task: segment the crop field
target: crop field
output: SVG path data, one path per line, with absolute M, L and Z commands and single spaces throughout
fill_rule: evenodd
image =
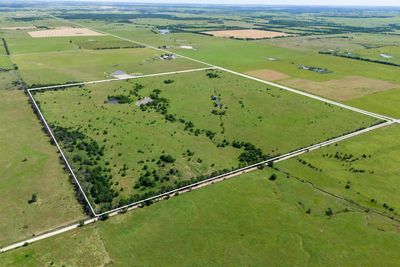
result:
M 64 90 L 37 92 L 35 97 L 48 120 L 53 126 L 69 157 L 76 165 L 75 169 L 84 175 L 88 164 L 97 164 L 106 171 L 105 177 L 112 177 L 109 187 L 112 193 L 123 197 L 125 204 L 130 196 L 132 200 L 138 200 L 139 196 L 131 197 L 132 193 L 147 197 L 149 190 L 165 191 L 173 186 L 179 186 L 192 179 L 197 180 L 206 175 L 257 162 L 270 157 L 331 138 L 378 122 L 377 120 L 346 110 L 312 100 L 227 73 L 216 71 L 200 72 L 148 78 L 92 85 Z M 92 192 L 93 182 L 81 178 L 97 204 L 111 201 L 101 201 L 97 192 Z M 80 148 L 79 143 L 83 142 L 92 143 L 96 151 L 84 155 L 85 148 Z M 339 129 L 332 121 L 346 120 Z M 147 98 L 153 101 L 140 105 L 138 101 Z M 115 206 L 119 196 L 110 203 Z M 91 157 L 91 163 L 87 162 L 85 156 Z
M 71 221 L 84 217 L 83 210 L 76 199 L 74 190 L 67 175 L 63 170 L 56 153 L 56 149 L 49 143 L 48 138 L 41 130 L 41 126 L 30 109 L 25 96 L 23 92 L 15 90 L 11 91 L 0 90 L 0 122 L 2 126 L 0 130 L 0 163 L 2 170 L 0 177 L 0 200 L 2 204 L 0 208 L 1 217 L 0 222 L 0 246 L 19 240 L 30 237 L 35 234 L 45 231 L 50 227 L 57 227 Z M 37 194 L 37 202 L 29 203 L 33 194 Z
M 46 265 L 67 266 L 102 265 L 126 266 L 133 262 L 137 265 L 171 266 L 182 265 L 209 265 L 228 266 L 241 264 L 245 265 L 298 266 L 335 266 L 350 265 L 373 266 L 381 265 L 395 266 L 400 259 L 398 254 L 400 239 L 397 229 L 390 220 L 372 213 L 361 212 L 355 207 L 321 192 L 308 185 L 269 169 L 252 173 L 164 201 L 123 216 L 112 218 L 105 222 L 90 226 L 7 253 L 0 255 L 0 261 L 5 265 L 41 266 Z M 364 251 L 374 251 L 374 257 L 367 257 Z M 325 214 L 330 207 L 334 213 L 331 217 Z M 269 180 L 273 173 L 277 173 L 277 179 L 273 181 Z M 352 253 L 347 252 L 351 246 Z
M 95 36 L 104 35 L 86 28 L 80 28 L 64 27 L 60 27 L 58 28 L 50 29 L 46 30 L 42 30 L 32 31 L 28 32 L 29 35 L 34 38 L 41 38 L 56 37 L 60 37 L 81 36 Z

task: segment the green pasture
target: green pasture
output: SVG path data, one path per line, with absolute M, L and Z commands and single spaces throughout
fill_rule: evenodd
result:
M 38 92 L 35 97 L 49 122 L 62 127 L 69 127 L 82 132 L 104 148 L 104 155 L 99 161 L 112 175 L 112 186 L 122 198 L 127 198 L 132 193 L 146 193 L 149 188 L 132 189 L 139 177 L 154 170 L 162 180 L 156 180 L 153 187 L 157 189 L 219 170 L 235 168 L 240 164 L 252 163 L 238 161 L 238 157 L 244 150 L 232 147 L 233 141 L 248 142 L 261 149 L 263 155 L 273 156 L 316 143 L 377 123 L 375 119 L 278 89 L 247 79 L 227 73 L 215 72 L 220 78 L 208 78 L 205 71 L 200 72 L 136 79 L 120 82 L 105 83 L 63 90 Z M 152 96 L 155 89 L 160 90 L 159 97 L 165 98 L 168 104 L 166 113 L 160 113 L 149 107 L 142 110 L 135 103 L 140 98 Z M 129 104 L 107 104 L 108 98 L 119 95 L 126 96 L 133 102 Z M 172 155 L 177 161 L 163 166 L 157 163 L 162 155 Z M 81 152 L 74 150 L 67 146 L 65 150 L 70 159 Z M 144 87 L 138 91 L 137 97 L 131 93 L 138 83 Z M 167 174 L 170 169 L 179 170 L 174 174 Z M 90 189 L 90 183 L 85 182 L 86 187 Z M 259 156 L 255 161 L 262 160 Z M 190 121 L 192 126 L 187 126 Z
M 396 118 L 400 118 L 400 111 L 398 107 L 400 99 L 400 89 L 394 89 L 358 98 L 347 101 L 348 104 L 354 106 L 367 110 Z
M 269 169 L 245 175 L 163 201 L 148 207 L 89 226 L 1 255 L 0 260 L 3 266 L 42 266 L 46 265 L 65 266 L 99 265 L 120 266 L 132 265 L 139 266 L 227 266 L 238 265 L 257 266 L 261 265 L 284 266 L 395 266 L 400 259 L 398 253 L 400 239 L 396 224 L 381 216 L 363 212 L 354 206 L 323 193 L 306 184 L 276 172 L 278 178 L 272 182 L 269 178 L 274 172 Z M 333 213 L 331 217 L 325 214 L 329 207 Z
M 355 51 L 355 54 L 359 55 L 362 57 L 374 60 L 385 61 L 400 64 L 400 46 L 396 45 L 398 46 L 386 46 L 377 48 L 373 48 Z M 398 38 L 400 42 L 400 37 L 398 37 Z
M 164 53 L 148 48 L 135 48 L 131 49 L 116 49 L 95 51 L 91 50 L 70 51 L 49 53 L 19 54 L 11 56 L 11 60 L 19 66 L 19 71 L 22 78 L 29 84 L 58 84 L 73 81 L 82 81 L 99 80 L 107 78 L 115 71 L 121 70 L 129 74 L 147 74 L 206 67 L 204 65 L 180 58 L 169 60 L 163 60 L 158 57 Z
M 63 171 L 63 166 L 60 162 L 55 147 L 50 144 L 48 136 L 42 131 L 41 126 L 28 103 L 27 98 L 22 91 L 15 90 L 11 91 L 0 90 L 0 122 L 2 126 L 0 130 L 0 163 L 2 170 L 0 177 L 0 198 L 1 202 L 0 211 L 2 215 L 0 219 L 0 246 L 2 246 L 28 238 L 34 235 L 79 219 L 83 217 L 83 210 L 76 199 L 76 195 L 67 174 Z M 27 203 L 35 192 L 38 200 L 32 204 Z
M 311 183 L 317 187 L 346 199 L 350 199 L 371 210 L 377 210 L 389 217 L 393 216 L 398 217 L 400 208 L 400 198 L 397 192 L 400 185 L 398 178 L 400 174 L 400 169 L 398 163 L 400 156 L 400 145 L 398 141 L 398 137 L 400 133 L 400 128 L 396 125 L 377 130 L 331 146 L 302 156 L 279 163 L 276 167 L 289 174 Z

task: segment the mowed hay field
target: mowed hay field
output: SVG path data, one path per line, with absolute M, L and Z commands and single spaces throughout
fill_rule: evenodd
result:
M 398 141 L 398 137 L 400 133 L 400 127 L 395 125 L 371 132 L 340 143 L 336 145 L 323 148 L 295 159 L 291 159 L 277 164 L 277 167 L 283 171 L 287 171 L 291 176 L 305 178 L 304 180 L 313 184 L 317 187 L 345 198 L 353 200 L 365 207 L 382 212 L 388 216 L 393 216 L 399 219 L 400 203 L 400 198 L 398 192 L 400 185 L 399 179 L 400 173 L 400 167 L 398 163 L 400 159 L 400 145 Z
M 134 48 L 132 49 L 114 49 L 97 51 L 91 50 L 69 51 L 63 52 L 47 53 L 19 54 L 11 56 L 12 61 L 18 64 L 21 77 L 29 84 L 56 84 L 74 81 L 86 81 L 103 79 L 110 76 L 114 71 L 121 70 L 127 73 L 132 73 L 147 74 L 190 69 L 206 67 L 204 65 L 181 58 L 166 60 L 160 59 L 161 53 L 149 48 Z
M 89 165 L 95 168 L 99 167 L 103 176 L 107 177 L 107 186 L 112 190 L 112 206 L 143 197 L 150 192 L 163 191 L 217 171 L 226 171 L 233 168 L 261 161 L 267 158 L 326 140 L 377 123 L 379 120 L 265 85 L 261 83 L 223 72 L 215 71 L 200 72 L 136 79 L 126 81 L 89 85 L 82 88 L 71 88 L 64 90 L 39 92 L 34 95 L 49 122 L 52 123 L 70 160 L 75 163 L 75 169 L 84 176 Z M 94 188 L 92 180 L 80 178 L 84 185 L 101 209 L 108 209 L 106 198 Z M 140 107 L 136 105 L 137 100 L 149 97 L 155 101 Z M 93 145 L 79 145 L 83 140 Z M 125 102 L 118 104 L 117 98 Z
M 0 200 L 2 204 L 0 208 L 0 246 L 21 240 L 55 227 L 60 226 L 72 221 L 78 220 L 84 216 L 82 208 L 78 202 L 68 176 L 59 161 L 55 147 L 51 145 L 46 134 L 41 130 L 41 126 L 27 102 L 27 98 L 22 91 L 8 91 L 0 90 L 0 122 L 2 126 L 0 130 L 0 164 L 2 168 L 0 176 Z M 27 204 L 33 193 L 37 194 L 38 199 L 37 203 Z
M 400 236 L 394 224 L 389 220 L 371 213 L 361 212 L 356 208 L 319 191 L 308 185 L 268 169 L 238 177 L 157 203 L 151 206 L 86 227 L 0 255 L 0 262 L 4 266 L 41 266 L 45 265 L 66 266 L 104 265 L 119 266 L 195 266 L 199 265 L 228 266 L 236 265 L 305 266 L 395 266 L 400 259 L 397 252 L 400 248 Z M 324 214 L 330 207 L 334 212 L 332 218 Z M 277 173 L 277 179 L 273 181 L 269 180 L 273 173 Z M 338 212 L 347 208 L 350 212 Z

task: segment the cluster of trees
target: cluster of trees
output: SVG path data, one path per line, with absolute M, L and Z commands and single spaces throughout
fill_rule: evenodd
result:
M 367 172 L 367 171 L 363 169 L 359 169 L 352 167 L 347 170 L 354 173 L 363 173 Z M 369 173 L 373 174 L 374 173 L 373 171 L 369 171 Z
M 137 189 L 142 187 L 147 188 L 151 188 L 156 186 L 156 182 L 165 180 L 169 180 L 168 176 L 173 175 L 177 175 L 179 172 L 179 170 L 172 168 L 169 169 L 163 178 L 161 178 L 161 176 L 158 171 L 154 170 L 152 171 L 148 170 L 148 166 L 146 165 L 142 168 L 146 171 L 145 172 L 141 174 L 137 182 L 135 183 L 134 188 Z M 162 154 L 157 162 L 157 165 L 161 168 L 165 167 L 166 164 L 171 164 L 175 162 L 176 160 L 173 156 L 169 155 Z
M 56 125 L 50 125 L 56 138 L 69 152 L 73 154 L 72 160 L 74 167 L 79 173 L 78 177 L 83 180 L 82 186 L 84 187 L 86 192 L 89 192 L 91 199 L 93 199 L 95 204 L 98 204 L 105 210 L 112 206 L 113 199 L 118 196 L 118 192 L 113 190 L 111 181 L 112 177 L 110 173 L 111 169 L 105 167 L 102 159 L 104 155 L 104 146 L 99 146 L 97 142 L 79 131 L 71 128 L 67 128 Z
M 222 77 L 218 74 L 220 73 L 214 72 L 207 72 L 207 74 L 206 74 L 208 78 L 212 79 L 215 78 L 220 78 Z
M 10 55 L 10 51 L 7 43 L 5 38 L 1 38 L 3 43 L 4 48 L 7 55 Z
M 25 17 L 12 17 L 11 19 L 15 21 L 22 22 L 29 22 L 37 20 L 42 20 L 43 18 L 44 17 L 36 16 L 25 16 L 27 17 L 23 16 Z
M 67 82 L 59 84 L 60 83 L 46 83 L 48 84 L 35 83 L 28 87 L 31 88 L 45 87 L 52 86 L 70 85 L 72 86 L 66 86 L 61 88 L 53 89 L 56 90 L 63 90 L 68 88 L 69 87 L 73 87 L 77 85 L 75 84 L 82 84 L 78 86 L 83 86 L 83 82 L 79 81 L 67 81 Z
M 173 156 L 169 155 L 161 155 L 160 158 L 160 160 L 166 163 L 174 163 L 176 160 Z
M 382 205 L 385 209 L 389 209 L 388 210 L 393 212 L 394 210 L 394 208 L 389 206 L 385 203 Z
M 233 141 L 231 145 L 235 148 L 242 149 L 243 147 L 244 151 L 238 157 L 239 162 L 243 164 L 248 165 L 263 161 L 268 159 L 271 157 L 268 155 L 264 155 L 261 149 L 257 147 L 249 142 L 245 142 Z
M 196 17 L 198 16 L 193 17 L 185 16 L 186 17 L 177 16 L 169 14 L 151 13 L 146 12 L 144 13 L 127 14 L 121 13 L 123 14 L 111 13 L 89 13 L 68 13 L 60 14 L 59 17 L 70 20 L 78 20 L 82 19 L 91 20 L 97 20 L 108 21 L 121 22 L 132 23 L 131 19 L 132 20 L 142 18 L 150 18 L 165 19 L 185 21 L 202 20 L 212 20 L 215 18 L 205 17 Z M 31 18 L 36 18 L 35 16 Z
M 159 89 L 155 89 L 150 93 L 149 97 L 153 100 L 145 105 L 141 105 L 141 110 L 146 112 L 147 108 L 149 108 L 153 109 L 157 112 L 165 116 L 169 113 L 168 112 L 169 102 L 167 98 L 163 97 L 160 96 L 161 92 L 161 90 Z M 168 120 L 172 119 L 171 114 L 169 117 L 168 115 Z
M 370 33 L 389 32 L 393 31 L 393 27 L 387 25 L 372 27 L 367 27 L 346 25 L 329 22 L 322 20 L 296 20 L 276 18 L 269 20 L 268 24 L 279 25 L 279 27 L 288 28 L 292 27 L 297 28 L 305 28 L 304 30 L 308 32 L 313 32 L 323 34 L 338 34 L 356 32 Z M 265 27 L 264 29 L 271 30 L 266 28 L 266 26 L 262 24 L 256 24 L 256 25 Z
M 118 95 L 112 95 L 107 97 L 108 101 L 116 101 L 120 104 L 128 104 L 132 103 L 132 99 L 128 96 L 120 94 Z
M 140 97 L 140 93 L 139 95 L 140 90 L 141 90 L 145 87 L 142 84 L 136 83 L 135 84 L 131 91 L 130 90 L 130 95 L 132 95 L 136 97 Z
M 357 60 L 375 63 L 388 65 L 393 66 L 400 67 L 400 64 L 395 63 L 393 62 L 381 60 L 367 58 L 361 57 L 361 56 L 345 52 L 331 51 L 320 51 L 319 54 L 329 55 L 347 58 Z
M 315 166 L 310 163 L 309 164 L 306 160 L 299 158 L 297 158 L 298 161 L 303 164 L 308 166 L 310 168 L 316 171 L 322 172 L 322 169 L 319 168 Z
M 220 116 L 224 116 L 226 113 L 226 111 L 224 110 L 212 110 L 211 114 L 212 113 L 214 115 Z
M 145 46 L 141 45 L 127 45 L 123 46 L 111 46 L 95 47 L 91 49 L 96 50 L 101 50 L 116 49 L 120 49 L 137 48 L 145 48 Z M 81 46 L 79 46 L 79 49 L 81 49 Z

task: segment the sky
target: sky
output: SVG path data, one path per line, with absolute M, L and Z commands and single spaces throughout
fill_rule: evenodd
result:
M 132 2 L 141 3 L 145 2 L 152 3 L 166 3 L 164 4 L 173 3 L 188 3 L 211 4 L 251 4 L 274 5 L 322 5 L 341 6 L 339 5 L 348 6 L 400 6 L 400 0 L 163 0 L 99 0 L 90 0 L 88 1 L 107 2 Z M 73 0 L 78 1 L 80 0 Z

